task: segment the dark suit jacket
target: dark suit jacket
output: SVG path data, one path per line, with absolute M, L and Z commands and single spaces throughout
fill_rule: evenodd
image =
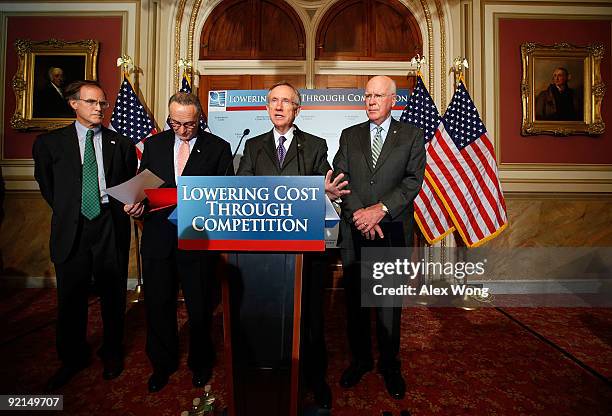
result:
M 66 260 L 75 241 L 81 208 L 82 168 L 77 134 L 75 124 L 38 136 L 33 147 L 33 156 L 35 163 L 35 177 L 39 185 L 42 195 L 52 209 L 50 244 L 51 260 L 55 263 L 61 263 Z M 129 139 L 109 129 L 102 127 L 102 148 L 106 187 L 112 187 L 128 180 L 136 174 L 137 162 L 135 147 Z M 130 244 L 130 218 L 123 210 L 123 204 L 109 196 L 118 251 L 128 253 Z
M 381 202 L 389 208 L 389 214 L 384 217 L 382 222 L 401 222 L 406 246 L 411 245 L 413 217 L 413 201 L 421 188 L 426 162 L 423 131 L 413 126 L 392 119 L 376 168 L 372 167 L 369 121 L 347 128 L 342 132 L 338 152 L 334 159 L 335 174 L 344 173 L 349 183 L 350 194 L 342 198 L 342 207 L 340 233 L 340 245 L 344 248 L 352 247 L 352 214 L 359 209 Z
M 294 176 L 303 175 L 325 175 L 331 168 L 327 159 L 327 146 L 325 140 L 300 130 L 296 126 L 293 139 L 285 157 L 283 167 L 279 169 L 273 130 L 250 139 L 245 144 L 244 153 L 241 159 L 237 173 L 240 176 L 278 176 L 289 175 Z
M 73 110 L 69 105 L 65 98 L 61 96 L 50 82 L 47 82 L 43 88 L 35 94 L 34 101 L 33 116 L 43 118 L 74 118 L 75 114 Z
M 229 143 L 219 137 L 207 132 L 199 132 L 197 141 L 192 150 L 183 172 L 183 176 L 224 176 L 226 171 L 229 176 L 235 174 L 231 165 L 232 158 L 231 149 Z M 154 257 L 163 258 L 168 257 L 177 246 L 177 227 L 167 219 L 174 207 L 145 214 L 141 245 L 141 254 L 145 257 Z M 174 173 L 174 151 L 175 135 L 173 130 L 167 130 L 146 139 L 140 167 L 140 171 L 148 169 L 165 181 L 162 187 L 176 188 Z

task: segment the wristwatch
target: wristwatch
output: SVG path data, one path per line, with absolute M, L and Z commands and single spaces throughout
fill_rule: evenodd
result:
M 380 202 L 382 211 L 386 214 L 389 214 L 389 210 L 387 206 L 384 203 Z

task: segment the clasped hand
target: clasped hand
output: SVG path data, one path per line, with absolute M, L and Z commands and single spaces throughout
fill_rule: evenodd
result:
M 379 224 L 384 217 L 385 213 L 382 208 L 382 204 L 378 203 L 377 204 L 364 208 L 362 208 L 354 212 L 353 217 L 353 222 L 358 231 L 368 240 L 374 240 L 377 234 L 382 239 L 384 235 Z

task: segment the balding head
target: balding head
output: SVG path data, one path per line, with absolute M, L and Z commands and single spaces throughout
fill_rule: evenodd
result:
M 365 102 L 366 110 L 369 120 L 377 125 L 382 124 L 390 115 L 392 109 L 396 101 L 396 84 L 392 79 L 386 76 L 375 76 L 368 81 L 365 91 Z

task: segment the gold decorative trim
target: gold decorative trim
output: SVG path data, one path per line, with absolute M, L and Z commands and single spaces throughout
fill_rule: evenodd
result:
M 553 179 L 545 178 L 501 178 L 500 180 L 502 184 L 507 183 L 535 184 L 545 184 L 549 185 L 554 184 L 554 185 L 565 184 L 586 184 L 605 185 L 612 184 L 612 179 L 592 178 L 557 178 Z
M 434 78 L 434 70 L 433 66 L 434 52 L 434 48 L 433 41 L 434 41 L 432 20 L 431 13 L 426 0 L 420 0 L 421 5 L 423 9 L 427 26 L 428 38 L 428 63 L 429 61 L 428 70 L 429 74 L 428 85 L 428 89 L 431 96 L 434 101 L 435 101 Z
M 18 59 L 18 69 L 11 83 L 16 99 L 16 106 L 15 111 L 9 123 L 12 128 L 18 130 L 50 130 L 65 126 L 73 122 L 74 118 L 55 117 L 47 115 L 43 117 L 34 117 L 35 70 L 36 56 L 82 56 L 84 60 L 84 78 L 90 80 L 97 80 L 97 65 L 99 42 L 91 39 L 76 41 L 67 41 L 56 39 L 51 39 L 44 41 L 32 41 L 28 39 L 17 39 L 14 44 Z
M 506 202 L 511 201 L 516 201 L 527 200 L 531 201 L 540 199 L 545 200 L 567 200 L 571 201 L 580 200 L 599 202 L 602 200 L 612 200 L 612 194 L 600 193 L 580 193 L 572 192 L 564 193 L 554 192 L 550 193 L 517 191 L 505 191 L 504 195 Z
M 175 33 L 174 46 L 174 61 L 173 65 L 174 69 L 175 87 L 175 91 L 179 89 L 180 81 L 180 77 L 178 63 L 180 56 L 181 30 L 183 14 L 185 9 L 186 1 L 188 0 L 180 0 L 177 10 L 175 21 L 175 28 L 174 35 Z
M 198 15 L 202 0 L 196 0 L 191 12 L 188 31 L 188 43 L 187 58 L 189 62 L 194 62 L 193 58 L 194 54 L 193 46 L 197 16 Z M 194 73 L 192 65 L 189 69 L 192 80 L 192 85 L 194 82 L 193 77 Z
M 501 163 L 498 165 L 506 171 L 582 171 L 580 172 L 589 171 L 593 171 L 597 172 L 606 171 L 612 171 L 612 164 L 580 164 L 544 163 Z
M 440 0 L 435 0 L 439 21 L 440 26 L 441 48 L 441 89 L 440 110 L 445 109 L 447 105 L 446 88 L 447 90 L 447 76 L 446 49 L 446 39 L 445 16 L 442 4 L 441 4 Z
M 573 135 L 599 135 L 604 133 L 605 127 L 601 114 L 601 104 L 606 88 L 605 84 L 602 80 L 600 67 L 604 52 L 604 47 L 600 44 L 593 44 L 583 47 L 562 43 L 551 45 L 543 45 L 530 42 L 521 44 L 522 71 L 521 90 L 523 115 L 521 132 L 522 136 L 539 135 L 568 136 Z M 545 102 L 547 88 L 543 93 L 536 91 L 536 61 L 548 61 L 552 60 L 565 63 L 569 60 L 580 60 L 583 71 L 583 100 L 582 109 L 584 113 L 583 118 L 574 121 L 566 118 L 558 121 L 547 117 Z M 539 107 L 541 112 L 541 119 L 536 119 Z M 575 107 L 576 116 L 583 112 L 578 112 L 579 106 Z M 579 95 L 575 92 L 574 97 Z

